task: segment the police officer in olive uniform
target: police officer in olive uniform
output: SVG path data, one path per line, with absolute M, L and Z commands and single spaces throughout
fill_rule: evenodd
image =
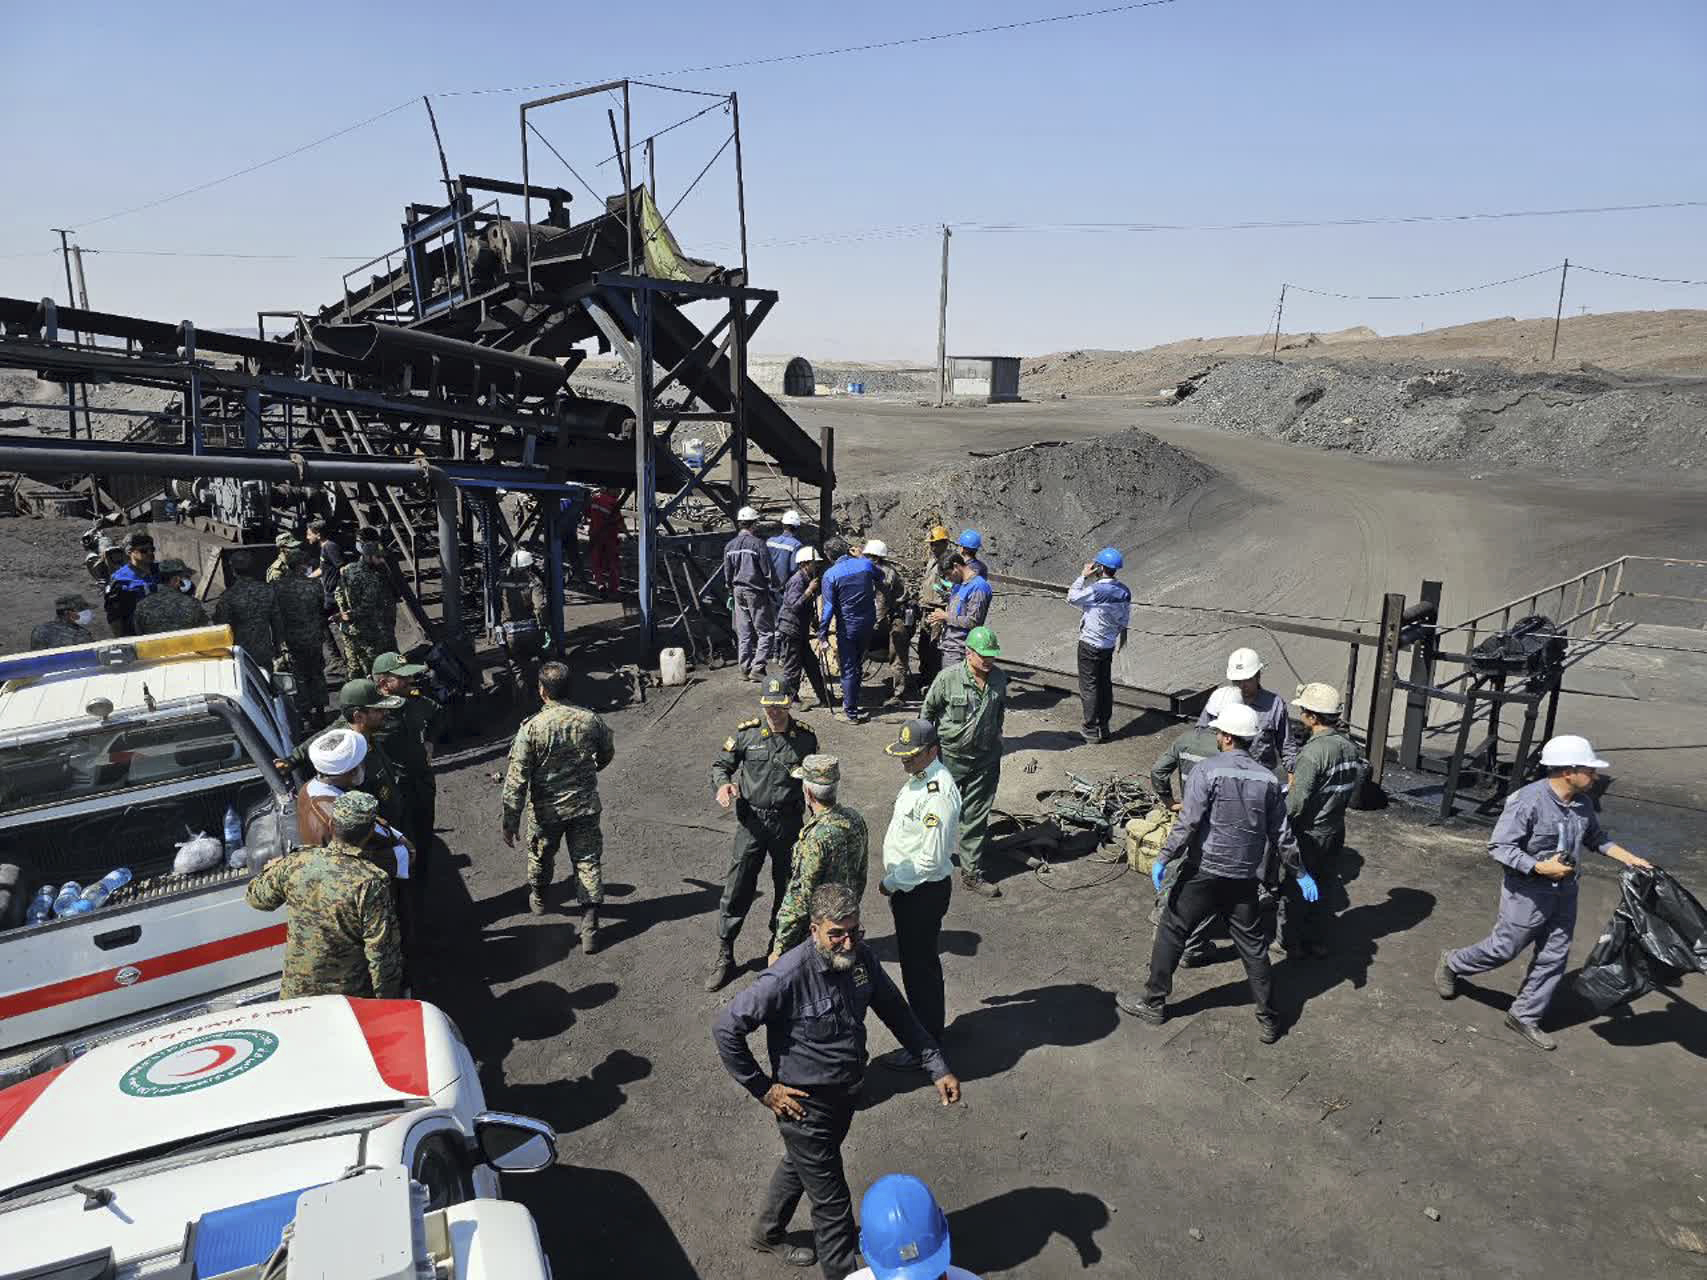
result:
M 55 601 L 55 616 L 53 620 L 36 626 L 31 632 L 30 649 L 37 650 L 91 643 L 94 637 L 87 625 L 93 620 L 93 608 L 82 595 L 73 593 L 59 596 Z
M 777 912 L 788 887 L 793 847 L 803 823 L 804 799 L 802 784 L 792 773 L 808 756 L 819 752 L 815 733 L 790 715 L 792 698 L 784 679 L 768 678 L 760 698 L 763 715 L 739 723 L 710 771 L 716 799 L 723 808 L 734 807 L 737 823 L 733 850 L 718 914 L 718 955 L 706 977 L 705 990 L 717 991 L 735 972 L 734 944 L 755 895 L 759 873 L 766 858 L 770 859 L 773 893 L 766 938 L 774 931 Z

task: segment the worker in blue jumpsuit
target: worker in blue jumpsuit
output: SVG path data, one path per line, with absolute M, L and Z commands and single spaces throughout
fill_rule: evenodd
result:
M 1489 842 L 1489 854 L 1505 868 L 1497 917 L 1491 935 L 1471 947 L 1441 952 L 1436 972 L 1436 992 L 1447 1000 L 1457 994 L 1457 978 L 1501 967 L 1532 945 L 1535 949 L 1530 967 L 1505 1019 L 1505 1025 L 1538 1050 L 1552 1051 L 1557 1042 L 1538 1026 L 1566 968 L 1576 920 L 1578 901 L 1577 869 L 1581 851 L 1588 848 L 1631 868 L 1650 868 L 1650 863 L 1610 840 L 1600 825 L 1590 794 L 1605 761 L 1598 758 L 1586 738 L 1562 734 L 1545 743 L 1540 760 L 1548 775 L 1508 795 Z
M 831 619 L 835 621 L 844 717 L 852 723 L 862 723 L 869 718 L 859 707 L 863 658 L 872 638 L 876 623 L 877 571 L 872 562 L 862 556 L 853 556 L 838 538 L 830 546 L 841 551 L 841 555 L 821 577 L 820 643 L 827 643 Z
M 943 631 L 940 647 L 942 668 L 946 669 L 964 660 L 967 651 L 966 640 L 972 629 L 986 625 L 993 592 L 981 561 L 963 556 L 950 566 L 950 579 L 955 584 L 946 607 L 929 614 L 929 621 L 943 623 Z
M 796 569 L 796 553 L 802 545 L 798 533 L 802 523 L 802 516 L 798 510 L 790 509 L 780 517 L 781 531 L 766 540 L 765 546 L 771 560 L 774 578 L 777 583 L 786 585 Z
M 1093 562 L 1085 564 L 1068 591 L 1067 602 L 1083 610 L 1077 653 L 1077 664 L 1083 721 L 1081 735 L 1088 744 L 1103 743 L 1109 736 L 1112 711 L 1112 665 L 1115 651 L 1126 644 L 1131 608 L 1131 591 L 1115 577 L 1124 564 L 1122 554 L 1111 545 L 1098 552 Z

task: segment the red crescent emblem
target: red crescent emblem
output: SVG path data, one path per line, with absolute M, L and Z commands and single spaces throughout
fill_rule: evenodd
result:
M 183 1078 L 205 1074 L 219 1068 L 236 1056 L 238 1050 L 233 1046 L 227 1044 L 204 1045 L 190 1051 L 196 1053 L 210 1053 L 214 1055 L 212 1060 L 205 1065 L 185 1072 L 173 1073 L 174 1078 Z

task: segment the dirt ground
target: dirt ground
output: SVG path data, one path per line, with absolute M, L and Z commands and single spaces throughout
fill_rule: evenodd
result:
M 855 1195 L 884 1171 L 924 1176 L 949 1210 L 957 1263 L 985 1276 L 1672 1276 L 1707 1268 L 1707 1184 L 1700 1169 L 1707 987 L 1697 976 L 1605 1020 L 1556 1004 L 1557 1054 L 1539 1055 L 1499 1026 L 1520 970 L 1496 972 L 1447 1005 L 1429 983 L 1438 950 L 1475 941 L 1489 926 L 1500 880 L 1478 829 L 1426 827 L 1398 808 L 1351 818 L 1351 878 L 1333 957 L 1279 965 L 1276 992 L 1296 1024 L 1276 1047 L 1258 1044 L 1237 961 L 1180 974 L 1172 1021 L 1156 1030 L 1120 1016 L 1111 994 L 1140 980 L 1149 948 L 1151 895 L 1141 877 L 1083 858 L 1041 875 L 998 863 L 1005 897 L 990 903 L 957 892 L 944 932 L 950 1021 L 945 1051 L 967 1085 L 962 1105 L 943 1110 L 924 1086 L 875 1074 L 845 1150 Z M 762 895 L 737 948 L 749 971 L 716 996 L 701 991 L 733 822 L 709 800 L 708 767 L 725 734 L 753 712 L 754 690 L 725 669 L 637 704 L 613 670 L 630 657 L 609 606 L 575 605 L 571 610 L 578 699 L 609 716 L 619 753 L 604 777 L 608 947 L 590 958 L 576 947 L 573 914 L 527 915 L 520 854 L 500 841 L 497 783 L 516 716 L 495 714 L 442 749 L 439 833 L 456 874 L 437 879 L 430 915 L 438 937 L 420 987 L 463 1027 L 493 1106 L 541 1116 L 562 1132 L 560 1166 L 508 1187 L 533 1210 L 558 1274 L 732 1277 L 784 1272 L 741 1242 L 778 1151 L 772 1120 L 721 1071 L 708 1031 L 717 1011 L 761 964 Z M 1196 454 L 1219 474 L 1182 504 L 1169 533 L 1128 552 L 1136 587 L 1172 600 L 1367 615 L 1381 592 L 1444 576 L 1450 614 L 1461 615 L 1628 550 L 1701 556 L 1699 493 L 1423 470 L 1223 435 L 1123 401 L 950 409 L 825 402 L 801 417 L 835 422 L 843 486 L 876 485 L 980 451 L 1137 425 Z M 1143 773 L 1177 729 L 1159 717 L 1117 718 L 1118 739 L 1099 748 L 1076 745 L 1076 702 L 1029 692 L 1011 713 L 1000 806 L 1022 812 L 1064 771 Z M 85 586 L 76 522 L 1 521 L 0 644 L 18 646 L 61 588 Z M 1614 790 L 1605 819 L 1698 889 L 1707 891 L 1707 824 L 1699 807 L 1639 805 Z M 806 717 L 844 766 L 844 795 L 881 832 L 901 773 L 881 751 L 900 715 L 889 711 L 863 727 Z M 1142 683 L 1208 684 L 1233 638 L 1149 619 L 1120 673 Z M 999 598 L 996 624 L 1021 651 L 1059 654 L 1073 625 L 1058 605 Z M 1586 877 L 1573 963 L 1587 953 L 1614 900 L 1615 879 L 1597 866 Z M 1660 755 L 1692 769 L 1707 746 L 1670 731 L 1628 741 L 1631 772 Z M 894 973 L 892 929 L 874 878 L 865 903 L 870 941 Z M 1285 662 L 1311 672 L 1329 660 L 1286 643 Z M 874 1022 L 873 1052 L 891 1042 Z

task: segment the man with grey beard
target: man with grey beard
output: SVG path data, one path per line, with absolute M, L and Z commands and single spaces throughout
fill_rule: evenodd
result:
M 859 897 L 844 883 L 823 883 L 809 900 L 810 936 L 781 957 L 722 1011 L 712 1033 L 728 1073 L 776 1116 L 785 1151 L 748 1238 L 751 1245 L 794 1266 L 808 1267 L 816 1260 L 827 1280 L 841 1280 L 856 1268 L 856 1229 L 841 1152 L 857 1104 L 867 1062 L 865 1016 L 869 1007 L 930 1073 L 943 1106 L 959 1102 L 960 1086 L 938 1048 L 862 940 Z M 816 1250 L 789 1245 L 784 1235 L 803 1194 L 810 1199 Z M 748 1046 L 747 1036 L 761 1025 L 766 1029 L 770 1071 L 763 1071 Z

